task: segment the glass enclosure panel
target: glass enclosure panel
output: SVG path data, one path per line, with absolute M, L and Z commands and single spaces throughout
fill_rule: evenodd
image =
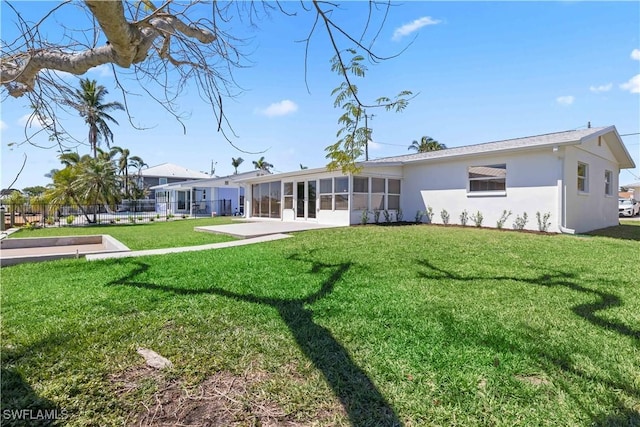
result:
M 332 210 L 333 208 L 333 196 L 331 195 L 321 195 L 320 198 L 320 209 L 323 210 Z
M 260 197 L 259 186 L 258 184 L 254 184 L 253 186 L 252 184 L 252 216 L 257 217 L 259 216 L 260 202 Z
M 396 179 L 389 179 L 388 182 L 388 193 L 391 194 L 401 194 L 401 181 Z
M 308 181 L 307 183 L 308 189 L 307 187 L 308 193 L 308 218 L 316 218 L 316 188 L 317 184 L 316 181 Z
M 293 194 L 293 183 L 291 182 L 285 182 L 284 185 L 284 195 L 287 196 L 292 196 Z
M 281 191 L 281 181 L 270 182 L 270 213 L 269 218 L 280 218 Z
M 372 194 L 371 197 L 371 209 L 374 210 L 384 210 L 384 206 L 385 196 L 384 194 Z
M 400 208 L 400 196 L 396 195 L 388 195 L 388 209 L 391 210 L 396 210 Z
M 336 194 L 335 197 L 335 209 L 338 210 L 348 210 L 348 204 L 349 198 L 348 194 Z
M 353 192 L 356 193 L 367 193 L 368 191 L 368 178 L 366 177 L 354 177 L 353 180 Z
M 383 178 L 372 178 L 372 193 L 384 193 L 385 191 L 385 179 Z
M 349 181 L 347 177 L 342 177 L 338 178 L 335 178 L 335 192 L 338 193 L 348 193 L 349 189 Z
M 261 183 L 260 186 L 260 212 L 259 217 L 269 217 L 269 183 Z
M 333 191 L 333 181 L 330 177 L 329 179 L 322 179 L 318 182 L 320 182 L 319 194 L 325 194 L 332 193 Z
M 305 214 L 304 210 L 305 206 L 304 201 L 305 187 L 304 182 L 298 182 L 297 185 L 297 198 L 296 217 L 300 218 L 304 218 Z
M 368 208 L 368 194 L 364 194 L 358 193 L 353 195 L 352 210 L 367 210 Z

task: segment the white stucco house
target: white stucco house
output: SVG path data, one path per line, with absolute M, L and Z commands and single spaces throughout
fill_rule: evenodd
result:
M 450 224 L 460 224 L 459 217 L 464 210 L 470 215 L 480 211 L 484 217 L 483 226 L 494 227 L 505 210 L 513 213 L 503 227 L 510 228 L 516 216 L 527 213 L 529 220 L 524 229 L 538 230 L 536 212 L 549 214 L 549 232 L 581 233 L 618 224 L 618 177 L 621 169 L 636 167 L 614 126 L 567 131 L 460 147 L 431 152 L 388 157 L 359 163 L 361 170 L 357 175 L 344 175 L 340 172 L 319 168 L 271 175 L 239 177 L 234 182 L 245 189 L 245 217 L 287 221 L 311 221 L 328 224 L 347 225 L 360 223 L 364 211 L 386 210 L 395 220 L 400 212 L 405 220 L 412 221 L 416 213 L 431 207 L 434 213 L 433 223 L 442 222 L 440 212 L 445 209 L 450 215 Z M 369 222 L 374 220 L 370 213 Z
M 252 178 L 270 174 L 270 172 L 262 170 L 255 170 L 248 172 L 220 177 L 209 177 L 204 179 L 186 180 L 178 182 L 165 183 L 151 187 L 155 200 L 155 211 L 160 214 L 167 214 L 196 216 L 200 215 L 205 216 L 244 215 L 245 189 L 236 181 L 244 179 Z

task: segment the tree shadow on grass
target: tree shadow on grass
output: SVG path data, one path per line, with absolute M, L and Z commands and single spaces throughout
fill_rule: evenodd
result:
M 111 282 L 110 285 L 123 285 L 174 293 L 180 295 L 207 294 L 216 295 L 232 299 L 271 307 L 277 310 L 282 319 L 288 327 L 299 347 L 305 355 L 323 375 L 335 394 L 340 400 L 353 426 L 398 426 L 403 425 L 392 407 L 364 371 L 353 360 L 346 349 L 335 339 L 330 331 L 314 322 L 312 310 L 306 307 L 329 295 L 333 291 L 336 284 L 351 267 L 351 263 L 329 264 L 303 259 L 297 256 L 291 256 L 289 260 L 311 264 L 310 273 L 316 275 L 327 275 L 318 291 L 302 298 L 271 298 L 233 292 L 222 288 L 212 287 L 205 289 L 187 289 L 136 281 L 135 277 L 149 269 L 150 265 L 137 261 L 137 267 L 126 276 Z
M 545 339 L 541 330 L 525 330 L 519 338 L 536 343 L 533 347 L 518 345 L 518 340 L 508 339 L 499 332 L 484 334 L 480 336 L 465 329 L 464 325 L 450 313 L 439 315 L 441 324 L 446 328 L 451 330 L 450 334 L 462 336 L 478 345 L 492 348 L 498 352 L 518 352 L 539 361 L 547 372 L 553 371 L 553 367 L 568 375 L 557 376 L 556 383 L 568 395 L 573 397 L 584 413 L 588 414 L 594 426 L 626 426 L 639 425 L 640 413 L 627 405 L 623 400 L 616 396 L 617 405 L 609 413 L 597 414 L 587 405 L 583 405 L 579 396 L 575 396 L 574 392 L 568 383 L 570 377 L 602 385 L 608 389 L 621 391 L 635 399 L 640 399 L 640 391 L 632 383 L 627 383 L 621 378 L 617 381 L 606 377 L 602 377 L 575 367 L 566 350 L 555 344 L 552 339 Z M 610 293 L 586 288 L 571 281 L 577 277 L 573 274 L 561 272 L 545 274 L 537 278 L 523 278 L 504 276 L 491 277 L 463 276 L 437 267 L 425 260 L 418 260 L 417 264 L 430 270 L 430 273 L 418 272 L 419 277 L 431 279 L 444 279 L 465 282 L 480 280 L 507 280 L 548 287 L 560 286 L 583 293 L 597 296 L 600 300 L 593 303 L 581 304 L 573 307 L 572 311 L 579 316 L 597 326 L 614 331 L 623 336 L 639 340 L 640 332 L 622 323 L 601 318 L 595 313 L 609 308 L 623 306 L 620 298 Z
M 53 402 L 39 395 L 23 377 L 21 373 L 13 366 L 17 364 L 28 364 L 30 358 L 41 352 L 50 351 L 66 343 L 71 337 L 60 335 L 52 335 L 43 340 L 39 341 L 19 350 L 2 348 L 2 366 L 0 370 L 0 426 L 49 426 L 54 425 L 67 416 L 66 410 L 60 408 Z
M 576 275 L 572 273 L 558 272 L 551 274 L 544 274 L 536 278 L 528 278 L 504 276 L 485 277 L 469 276 L 462 276 L 437 267 L 425 260 L 417 260 L 417 265 L 430 269 L 433 273 L 418 272 L 418 277 L 432 279 L 444 278 L 457 281 L 474 281 L 478 280 L 513 281 L 547 287 L 563 287 L 586 294 L 597 296 L 600 301 L 576 305 L 571 309 L 575 314 L 595 325 L 618 333 L 636 340 L 640 340 L 640 331 L 620 322 L 599 317 L 596 313 L 611 308 L 623 306 L 622 300 L 618 296 L 604 291 L 587 288 L 571 281 L 576 279 Z

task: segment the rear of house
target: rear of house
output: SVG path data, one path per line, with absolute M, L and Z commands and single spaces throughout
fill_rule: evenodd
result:
M 618 224 L 617 190 L 619 169 L 635 167 L 615 128 L 616 127 L 590 128 L 454 148 L 438 151 L 384 158 L 360 163 L 361 171 L 355 175 L 346 175 L 321 168 L 247 179 L 239 181 L 246 189 L 247 218 L 265 218 L 284 221 L 311 221 L 327 224 L 346 225 L 378 221 L 414 220 L 423 211 L 433 211 L 432 223 L 443 223 L 446 215 L 450 224 L 460 224 L 465 214 L 468 219 L 467 225 L 473 225 L 472 216 L 482 216 L 482 226 L 494 227 L 509 213 L 503 227 L 511 228 L 516 219 L 528 218 L 524 229 L 539 230 L 537 214 L 543 219 L 545 229 L 552 232 L 579 233 Z

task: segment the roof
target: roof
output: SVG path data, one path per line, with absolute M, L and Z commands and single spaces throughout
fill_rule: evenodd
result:
M 254 170 L 252 171 L 219 177 L 217 176 L 191 180 L 173 183 L 162 184 L 150 187 L 153 189 L 174 189 L 200 187 L 220 187 L 237 184 L 237 182 L 244 180 L 242 179 L 253 178 L 265 175 L 270 175 L 271 172 L 263 170 Z
M 171 178 L 169 177 L 188 179 L 196 179 L 211 178 L 208 174 L 191 170 L 171 163 L 164 163 L 140 171 L 140 175 L 144 177 L 164 177 Z
M 632 168 L 636 166 L 621 140 L 615 126 L 607 126 L 609 127 L 590 128 L 552 133 L 473 145 L 451 148 L 435 151 L 388 157 L 362 162 L 363 166 L 393 163 L 400 164 L 463 156 L 496 153 L 527 149 L 580 144 L 588 140 L 602 135 L 613 134 L 616 140 L 611 148 L 619 163 L 621 168 Z

